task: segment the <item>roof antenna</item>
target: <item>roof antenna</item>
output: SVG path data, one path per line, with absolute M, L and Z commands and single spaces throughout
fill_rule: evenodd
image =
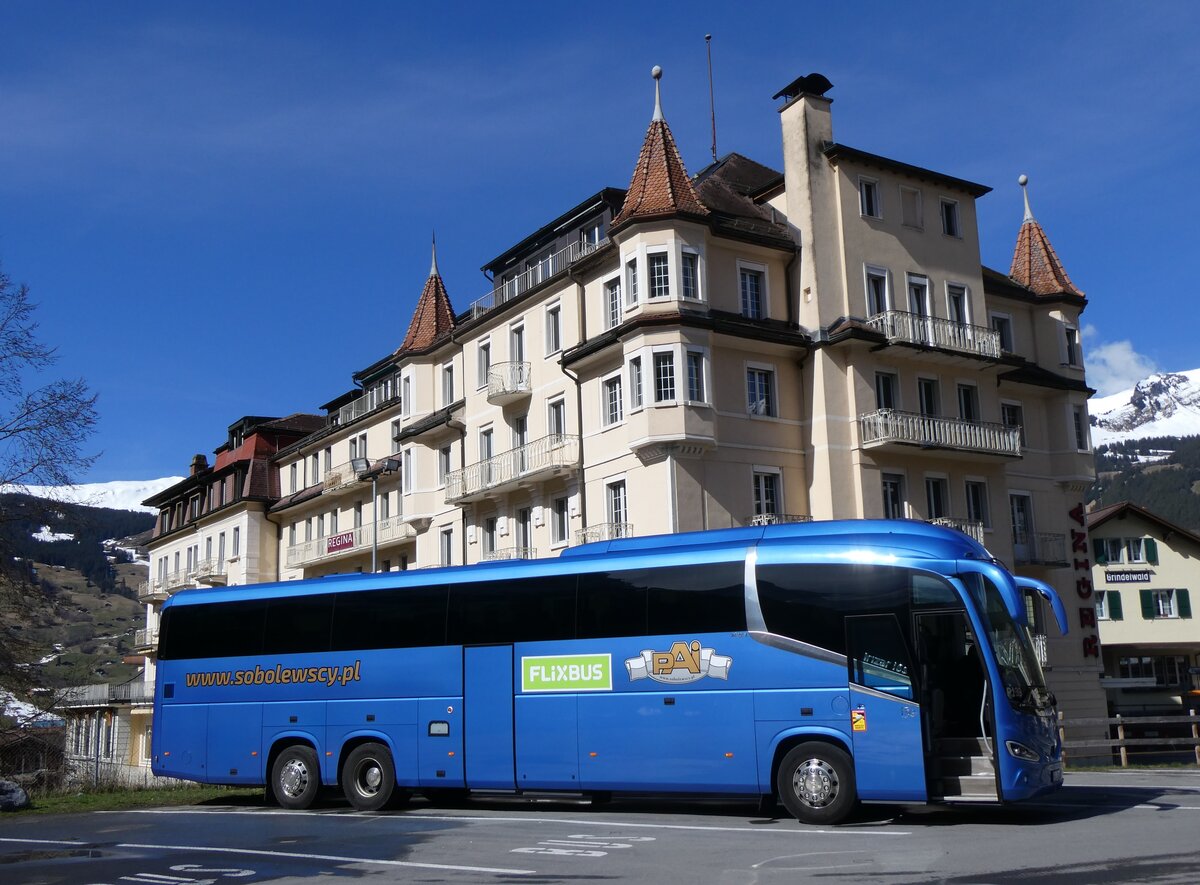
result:
M 711 44 L 712 34 L 706 34 L 705 38 L 708 61 L 708 70 L 710 94 L 710 110 L 712 130 L 712 145 L 711 149 L 714 163 L 717 159 L 717 138 L 715 118 L 715 101 L 713 87 L 712 62 L 711 55 Z
M 436 231 L 433 231 L 432 236 L 432 259 L 431 264 L 430 277 L 436 276 L 438 275 L 438 271 L 436 255 Z
M 1027 188 L 1028 176 L 1022 173 L 1018 178 L 1018 183 L 1022 189 L 1024 200 L 1024 214 L 1023 223 L 1028 222 L 1032 222 L 1035 220 L 1030 207 Z

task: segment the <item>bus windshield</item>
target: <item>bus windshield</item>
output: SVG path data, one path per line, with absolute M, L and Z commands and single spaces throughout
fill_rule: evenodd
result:
M 1046 687 L 1044 674 L 1027 627 L 1016 623 L 1008 612 L 1000 592 L 988 578 L 978 573 L 968 573 L 960 576 L 987 627 L 988 639 L 993 649 L 1007 697 L 1015 708 L 1043 710 L 1051 706 L 1051 697 Z

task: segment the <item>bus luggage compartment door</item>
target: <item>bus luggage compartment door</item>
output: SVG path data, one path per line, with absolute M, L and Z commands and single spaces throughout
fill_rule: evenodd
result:
M 464 722 L 466 783 L 468 788 L 515 790 L 514 728 L 513 723 L 513 650 L 511 645 L 500 646 L 466 647 L 463 651 L 464 679 Z
M 863 799 L 921 801 L 927 800 L 920 708 L 914 697 L 911 660 L 895 615 L 849 616 L 846 621 L 850 706 L 850 725 L 858 795 Z

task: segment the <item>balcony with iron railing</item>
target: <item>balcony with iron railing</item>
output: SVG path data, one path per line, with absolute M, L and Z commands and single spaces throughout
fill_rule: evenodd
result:
M 489 367 L 487 378 L 487 401 L 494 405 L 506 405 L 531 396 L 531 364 L 527 362 L 500 362 Z
M 809 515 L 774 513 L 763 513 L 750 516 L 747 523 L 751 526 L 763 526 L 779 524 L 794 523 L 811 522 L 813 518 Z
M 375 546 L 375 523 L 369 523 L 349 530 L 289 546 L 286 551 L 286 564 L 288 568 L 304 568 L 322 562 L 368 552 Z M 418 535 L 412 520 L 400 515 L 379 520 L 378 543 L 379 547 L 413 540 Z
M 603 541 L 633 537 L 633 524 L 626 522 L 608 522 L 593 525 L 577 531 L 575 535 L 575 544 L 579 545 Z
M 188 574 L 189 578 L 199 584 L 218 585 L 223 585 L 227 582 L 224 559 L 209 558 L 197 562 Z
M 135 631 L 133 642 L 132 644 L 135 652 L 150 653 L 155 651 L 157 647 L 158 637 L 158 628 L 143 628 Z
M 530 290 L 563 272 L 573 263 L 607 245 L 609 240 L 603 239 L 596 243 L 576 241 L 544 259 L 520 274 L 497 285 L 492 292 L 471 303 L 468 310 L 471 319 L 477 318 Z
M 492 550 L 483 554 L 481 561 L 485 562 L 514 560 L 523 559 L 533 559 L 537 558 L 537 552 L 536 548 L 528 547 L 507 547 Z
M 134 682 L 114 685 L 104 684 L 73 686 L 64 690 L 59 700 L 59 705 L 65 707 L 88 707 L 105 706 L 115 703 L 148 704 L 153 702 L 154 690 L 154 683 Z
M 1018 426 L 904 412 L 888 409 L 879 409 L 858 416 L 862 448 L 868 449 L 891 445 L 986 454 L 1017 458 L 1021 457 L 1020 436 L 1021 428 Z
M 890 344 L 903 343 L 935 348 L 988 359 L 997 359 L 1001 356 L 1000 334 L 990 328 L 955 322 L 950 320 L 899 311 L 886 311 L 867 318 L 867 325 L 885 336 Z
M 983 522 L 954 517 L 936 517 L 928 520 L 931 524 L 957 530 L 981 544 L 984 544 L 984 527 Z
M 1066 538 L 1063 534 L 1030 532 L 1014 528 L 1013 535 L 1014 560 L 1017 565 L 1035 566 L 1062 567 L 1068 564 L 1066 552 Z
M 373 389 L 366 392 L 337 411 L 335 423 L 340 426 L 344 426 L 389 403 L 401 401 L 401 390 L 398 377 L 391 388 L 377 386 Z
M 194 566 L 192 569 L 183 569 L 140 583 L 138 591 L 138 601 L 144 603 L 162 602 L 178 590 L 193 586 L 196 582 Z
M 530 484 L 542 482 L 578 469 L 580 461 L 580 440 L 577 435 L 553 434 L 447 474 L 445 485 L 445 503 L 454 504 L 475 500 Z

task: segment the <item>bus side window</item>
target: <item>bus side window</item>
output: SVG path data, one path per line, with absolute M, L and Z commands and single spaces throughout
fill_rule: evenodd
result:
M 912 577 L 912 602 L 914 606 L 961 607 L 962 603 L 954 589 L 944 580 L 931 575 L 914 573 Z
M 913 699 L 911 661 L 901 633 L 900 625 L 893 614 L 847 617 L 846 622 L 849 679 L 853 683 L 908 699 Z

